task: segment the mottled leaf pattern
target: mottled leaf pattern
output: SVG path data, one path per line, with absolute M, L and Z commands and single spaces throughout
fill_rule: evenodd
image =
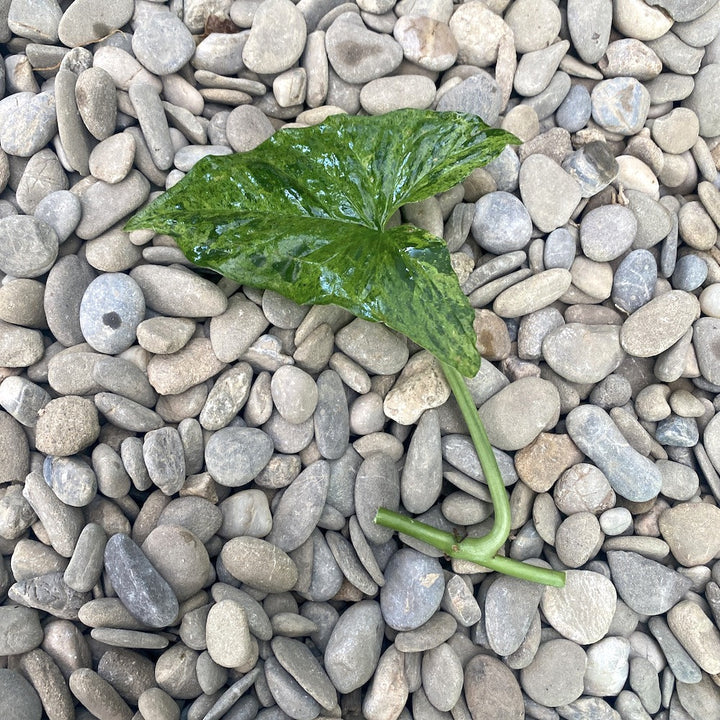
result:
M 173 236 L 187 257 L 198 265 L 209 267 L 242 284 L 272 289 L 300 303 L 337 304 L 365 319 L 382 322 L 405 335 L 466 375 L 474 375 L 479 364 L 473 326 L 474 314 L 460 288 L 443 240 L 409 225 L 385 230 L 387 221 L 400 206 L 442 192 L 462 181 L 472 169 L 487 163 L 516 138 L 501 130 L 488 128 L 477 116 L 446 112 L 399 110 L 382 116 L 368 117 L 337 115 L 311 128 L 281 130 L 250 153 L 203 158 L 181 181 L 130 220 L 125 229 L 149 228 Z

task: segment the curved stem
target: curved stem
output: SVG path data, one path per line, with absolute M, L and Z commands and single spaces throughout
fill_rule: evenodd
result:
M 441 362 L 444 373 L 466 423 L 483 471 L 494 508 L 494 524 L 489 533 L 483 537 L 475 540 L 477 544 L 476 552 L 492 557 L 506 543 L 511 527 L 511 514 L 509 500 L 492 448 L 474 402 L 462 375 L 453 367 Z
M 493 451 L 471 395 L 461 374 L 454 368 L 441 362 L 443 370 L 470 432 L 487 483 L 494 509 L 494 523 L 490 533 L 480 538 L 467 538 L 460 541 L 450 533 L 384 508 L 379 508 L 375 518 L 376 523 L 413 537 L 434 546 L 450 557 L 467 560 L 504 574 L 551 586 L 562 587 L 565 583 L 565 573 L 532 565 L 496 554 L 508 539 L 511 525 L 511 515 L 509 499 Z

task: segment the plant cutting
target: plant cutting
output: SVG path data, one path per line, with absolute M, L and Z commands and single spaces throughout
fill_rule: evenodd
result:
M 379 117 L 335 115 L 315 127 L 281 129 L 251 152 L 202 158 L 181 181 L 134 216 L 126 225 L 126 231 L 144 228 L 172 236 L 188 259 L 245 285 L 273 290 L 300 304 L 335 304 L 368 321 L 381 322 L 428 350 L 438 359 L 465 420 L 478 455 L 494 508 L 494 524 L 487 536 L 463 539 L 385 508 L 378 509 L 375 522 L 434 545 L 450 557 L 469 560 L 487 568 L 540 583 L 563 586 L 564 573 L 510 559 L 499 554 L 511 531 L 508 497 L 492 449 L 463 376 L 475 377 L 480 363 L 473 324 L 475 315 L 459 285 L 444 240 L 416 227 L 389 222 L 401 206 L 426 199 L 463 181 L 474 168 L 485 165 L 517 138 L 469 114 L 424 110 L 398 110 Z

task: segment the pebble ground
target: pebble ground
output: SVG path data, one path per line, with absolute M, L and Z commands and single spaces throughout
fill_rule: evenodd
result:
M 181 2 L 0 0 L 0 408 L 0 715 L 9 720 L 311 720 L 315 718 L 452 720 L 712 720 L 720 717 L 720 254 L 720 3 L 716 0 L 355 0 L 188 0 Z M 405 511 L 439 526 L 481 536 L 493 519 L 489 495 L 472 446 L 435 360 L 392 333 L 332 307 L 304 307 L 192 268 L 169 237 L 121 230 L 130 214 L 177 181 L 204 155 L 248 151 L 285 125 L 311 125 L 336 112 L 378 114 L 402 107 L 462 110 L 515 133 L 522 142 L 448 192 L 402 210 L 402 218 L 443 237 L 475 313 L 482 369 L 469 383 L 511 496 L 513 531 L 505 552 L 568 571 L 565 589 L 545 588 L 446 558 L 371 522 L 378 505 Z

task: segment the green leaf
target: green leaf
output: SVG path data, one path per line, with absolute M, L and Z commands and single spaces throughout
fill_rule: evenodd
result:
M 474 168 L 488 162 L 516 138 L 501 130 L 489 128 L 477 116 L 446 112 L 402 110 L 375 117 L 332 116 L 323 124 L 308 128 L 281 130 L 248 154 L 204 157 L 180 182 L 127 222 L 126 230 L 148 228 L 173 236 L 189 259 L 244 284 L 275 290 L 300 303 L 336 303 L 364 319 L 385 322 L 466 375 L 474 375 L 479 364 L 473 326 L 474 314 L 460 288 L 443 241 L 423 231 L 407 226 L 385 230 L 386 222 L 401 205 L 421 200 L 458 184 Z

